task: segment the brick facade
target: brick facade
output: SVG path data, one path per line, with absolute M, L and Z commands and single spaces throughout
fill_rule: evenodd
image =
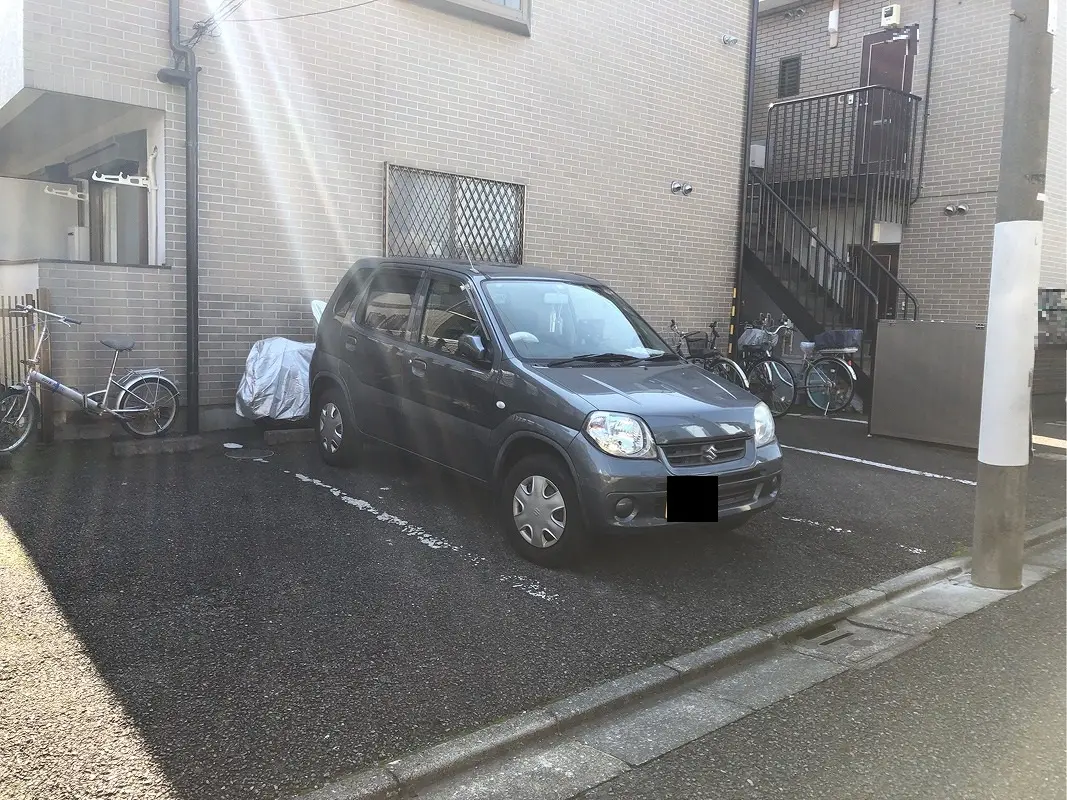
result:
M 231 407 L 245 357 L 254 340 L 274 334 L 306 339 L 312 333 L 311 299 L 325 299 L 344 268 L 358 257 L 382 253 L 383 166 L 386 161 L 526 184 L 525 262 L 572 269 L 603 277 L 662 328 L 670 317 L 691 328 L 728 317 L 736 262 L 737 208 L 746 61 L 747 0 L 534 1 L 530 38 L 399 0 L 382 0 L 362 8 L 283 22 L 228 22 L 198 46 L 201 93 L 201 402 Z M 66 265 L 49 280 L 55 304 L 88 318 L 82 331 L 57 333 L 65 377 L 82 384 L 100 380 L 99 332 L 131 328 L 150 344 L 143 356 L 184 373 L 184 95 L 156 80 L 156 70 L 169 64 L 167 0 L 25 0 L 25 73 L 27 86 L 162 109 L 166 115 L 166 269 Z M 281 16 L 334 7 L 332 0 L 274 0 L 239 13 L 250 17 Z M 208 15 L 203 2 L 182 2 L 184 27 Z M 668 192 L 676 178 L 695 186 L 689 198 Z M 742 38 L 732 47 L 720 43 L 725 32 Z

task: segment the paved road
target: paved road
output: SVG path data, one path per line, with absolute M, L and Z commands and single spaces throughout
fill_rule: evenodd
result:
M 779 798 L 833 800 L 882 799 L 1054 800 L 1067 797 L 1065 762 L 1067 714 L 1063 703 L 1067 689 L 1064 572 L 944 628 L 933 641 L 867 672 L 848 672 L 749 716 L 641 768 L 583 794 L 584 800 L 678 800 Z
M 485 519 L 482 489 L 381 452 L 371 452 L 365 468 L 344 472 L 322 466 L 309 445 L 287 445 L 261 461 L 231 459 L 220 444 L 198 454 L 94 461 L 94 447 L 62 448 L 0 472 L 0 511 L 29 555 L 101 677 L 123 706 L 172 786 L 189 800 L 273 797 L 492 721 L 960 551 L 970 540 L 974 455 L 906 443 L 866 440 L 864 426 L 834 421 L 786 419 L 780 437 L 791 446 L 840 454 L 913 470 L 902 472 L 797 450 L 788 451 L 789 479 L 777 509 L 732 534 L 660 536 L 614 542 L 581 571 L 552 572 L 518 561 Z M 1033 525 L 1064 516 L 1064 464 L 1044 461 L 1032 469 L 1029 514 Z

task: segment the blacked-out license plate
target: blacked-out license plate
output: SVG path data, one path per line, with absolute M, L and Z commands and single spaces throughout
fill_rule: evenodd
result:
M 666 519 L 670 522 L 684 522 L 689 523 L 718 521 L 718 475 L 709 475 L 705 476 L 667 476 L 667 498 L 665 510 Z

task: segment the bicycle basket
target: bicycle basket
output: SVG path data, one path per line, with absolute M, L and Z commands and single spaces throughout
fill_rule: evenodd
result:
M 739 337 L 738 343 L 741 347 L 763 349 L 772 348 L 778 343 L 778 335 L 759 328 L 751 328 L 744 331 Z
M 694 332 L 683 335 L 689 356 L 695 358 L 701 358 L 707 355 L 709 348 L 709 335 L 705 332 Z
M 816 350 L 855 348 L 861 348 L 863 331 L 859 329 L 846 329 L 844 330 L 828 330 L 816 335 L 813 340 Z

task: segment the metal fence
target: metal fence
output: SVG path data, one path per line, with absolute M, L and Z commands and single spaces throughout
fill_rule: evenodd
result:
M 387 164 L 386 173 L 384 249 L 387 256 L 421 257 L 517 264 L 522 263 L 525 215 L 525 189 L 523 185 Z
M 16 296 L 0 296 L 0 381 L 5 387 L 23 381 L 27 368 L 22 362 L 33 355 L 36 341 L 30 322 L 26 317 L 14 313 L 14 306 L 28 303 L 38 305 L 36 293 Z
M 46 310 L 49 306 L 49 293 L 42 289 L 35 293 L 12 296 L 0 296 L 0 385 L 0 391 L 25 379 L 28 367 L 24 362 L 34 355 L 37 339 L 37 332 L 27 317 L 13 313 L 16 305 L 30 304 Z M 41 404 L 40 437 L 43 442 L 51 442 L 53 437 L 53 409 L 51 393 L 43 393 L 38 386 L 37 395 Z M 47 372 L 50 367 L 50 347 L 47 340 L 42 350 L 40 369 Z

